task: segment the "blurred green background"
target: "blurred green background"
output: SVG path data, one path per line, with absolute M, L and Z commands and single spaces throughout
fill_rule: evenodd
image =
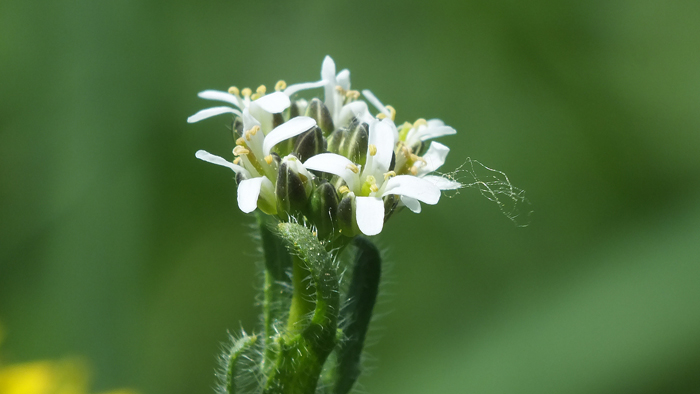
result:
M 534 211 L 530 227 L 517 228 L 473 188 L 415 215 L 407 211 L 393 217 L 377 240 L 384 248 L 389 264 L 369 352 L 371 373 L 362 379 L 362 390 L 371 393 L 700 393 L 700 19 L 700 2 L 618 1 L 335 1 L 26 1 L 0 2 L 0 321 L 8 331 L 1 358 L 8 363 L 81 354 L 91 361 L 96 391 L 130 386 L 145 394 L 213 393 L 215 358 L 227 331 L 258 327 L 256 300 L 258 249 L 249 234 L 254 219 L 239 212 L 231 173 L 194 159 L 198 148 L 226 156 L 233 145 L 223 117 L 188 126 L 186 117 L 212 104 L 195 96 L 200 90 L 316 80 L 325 54 L 352 72 L 353 87 L 369 89 L 398 110 L 397 121 L 437 117 L 456 128 L 459 134 L 440 140 L 453 150 L 444 169 L 456 168 L 468 156 L 507 173 L 513 183 L 526 190 Z

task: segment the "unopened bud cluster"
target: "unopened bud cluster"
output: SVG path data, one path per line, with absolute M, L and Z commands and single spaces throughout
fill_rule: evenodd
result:
M 225 113 L 233 114 L 232 129 L 236 142 L 232 162 L 201 150 L 195 155 L 200 159 L 232 169 L 236 174 L 239 209 L 247 213 L 259 209 L 284 221 L 294 218 L 306 221 L 316 227 L 319 237 L 327 239 L 340 235 L 353 236 L 357 234 L 374 235 L 382 231 L 384 221 L 397 209 L 404 206 L 417 213 L 422 209 L 420 203 L 437 204 L 442 191 L 461 187 L 460 183 L 442 176 L 431 174 L 444 163 L 449 150 L 445 145 L 433 141 L 428 145 L 427 140 L 457 132 L 437 119 L 429 120 L 419 119 L 411 123 L 395 124 L 396 111 L 392 106 L 382 104 L 370 91 L 351 90 L 349 70 L 343 70 L 336 74 L 335 64 L 329 56 L 323 62 L 320 81 L 290 85 L 280 80 L 271 94 L 263 85 L 255 90 L 232 87 L 226 92 L 209 90 L 199 93 L 200 98 L 222 101 L 232 105 L 205 109 L 190 117 L 190 123 Z M 301 90 L 324 89 L 324 99 L 314 98 L 309 101 L 296 96 Z M 373 116 L 362 96 L 378 110 Z

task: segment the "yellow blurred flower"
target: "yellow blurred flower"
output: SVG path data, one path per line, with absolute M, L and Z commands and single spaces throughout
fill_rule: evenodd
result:
M 0 359 L 0 394 L 88 394 L 89 370 L 86 362 L 77 358 L 68 358 L 56 361 L 45 360 L 9 365 L 3 365 Z M 127 389 L 118 389 L 100 394 L 138 394 L 134 391 Z M 0 345 L 4 338 L 4 331 L 0 324 Z

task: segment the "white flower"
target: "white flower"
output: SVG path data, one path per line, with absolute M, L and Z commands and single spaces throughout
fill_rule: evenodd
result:
M 238 203 L 241 210 L 246 213 L 252 212 L 257 206 L 267 213 L 276 213 L 276 200 L 274 192 L 278 164 L 274 161 L 270 153 L 273 147 L 280 142 L 298 135 L 314 127 L 316 123 L 314 119 L 304 116 L 295 117 L 275 128 L 265 136 L 261 131 L 260 124 L 249 112 L 247 107 L 241 114 L 244 125 L 244 136 L 240 138 L 232 153 L 238 157 L 233 163 L 202 150 L 196 152 L 196 157 L 205 161 L 230 168 L 242 179 L 238 186 Z
M 331 173 L 340 177 L 345 181 L 350 195 L 354 197 L 356 221 L 360 231 L 366 235 L 375 235 L 382 231 L 385 211 L 383 197 L 390 195 L 396 195 L 408 197 L 432 205 L 438 203 L 440 196 L 440 189 L 429 181 L 410 175 L 397 175 L 389 170 L 395 143 L 393 128 L 393 123 L 388 119 L 375 120 L 370 123 L 368 144 L 367 159 L 364 168 L 352 162 L 346 157 L 332 153 L 326 153 L 313 156 L 305 162 L 304 166 L 308 169 Z
M 334 61 L 330 56 L 326 56 L 323 60 L 321 74 L 321 81 L 324 87 L 324 103 L 328 109 L 332 119 L 336 128 L 344 126 L 354 117 L 365 123 L 370 123 L 373 119 L 368 110 L 367 104 L 362 101 L 356 101 L 359 96 L 359 92 L 351 91 L 350 74 L 350 70 L 344 69 L 336 74 L 336 67 Z

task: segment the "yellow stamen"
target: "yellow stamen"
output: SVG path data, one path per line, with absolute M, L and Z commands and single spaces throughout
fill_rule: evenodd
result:
M 376 117 L 381 120 L 386 118 L 387 117 L 386 114 L 382 113 L 379 113 Z
M 256 125 L 251 128 L 250 133 L 251 135 L 255 135 L 260 129 L 260 126 L 258 125 Z
M 396 176 L 397 175 L 395 171 L 390 171 L 386 173 L 385 172 L 384 177 L 385 181 L 392 177 Z
M 396 112 L 396 111 L 393 106 L 389 105 L 387 105 L 384 107 L 388 110 L 389 110 L 391 116 L 391 120 L 393 121 L 395 120 Z
M 375 156 L 377 152 L 377 147 L 375 145 L 371 144 L 369 146 L 369 152 L 370 156 Z
M 244 88 L 241 92 L 241 93 L 244 97 L 248 97 L 251 96 L 252 92 L 253 91 L 249 88 Z
M 236 157 L 233 161 L 234 164 L 238 165 L 240 163 L 241 159 L 240 157 Z
M 415 162 L 422 162 L 422 166 L 428 165 L 427 164 L 427 163 L 423 158 L 418 156 L 414 154 L 411 154 L 410 159 Z
M 401 145 L 401 149 L 400 147 L 402 154 L 407 158 L 411 158 L 409 157 L 413 154 L 412 153 L 411 149 L 407 146 L 405 145 Z
M 238 88 L 236 86 L 232 86 L 228 89 L 228 93 L 233 94 L 231 95 L 239 96 L 240 93 Z
M 262 96 L 258 93 L 255 93 L 250 96 L 251 100 L 255 101 L 256 100 L 260 98 Z
M 411 167 L 410 171 L 414 176 L 417 175 L 418 171 L 418 168 L 414 166 L 415 167 Z
M 245 155 L 250 153 L 251 152 L 247 149 L 241 146 L 236 146 L 233 150 L 233 154 L 237 156 Z
M 421 118 L 420 118 L 414 122 L 413 127 L 414 128 L 418 128 L 419 126 L 426 125 L 427 127 L 427 122 L 425 119 Z
M 337 189 L 340 194 L 344 194 L 350 192 L 350 189 L 346 186 L 344 185 Z
M 379 189 L 376 184 L 372 184 L 371 186 L 370 184 L 370 189 L 371 191 L 376 193 Z
M 275 88 L 276 91 L 281 91 L 285 89 L 286 89 L 287 85 L 285 81 L 284 80 L 280 80 L 276 83 Z
M 245 146 L 245 139 L 242 137 L 241 137 L 236 140 L 236 145 Z
M 264 85 L 260 85 L 256 90 L 256 92 L 262 96 L 263 95 L 266 93 L 266 86 Z
M 267 155 L 269 156 L 265 156 L 264 159 L 267 164 L 272 164 L 273 160 L 273 159 L 272 155 Z
M 354 100 L 355 100 L 359 99 L 360 95 L 360 92 L 356 90 L 350 90 L 346 92 L 345 91 L 345 96 Z
M 359 168 L 354 164 L 351 163 L 347 165 L 346 168 L 351 170 L 352 172 L 356 174 L 359 173 Z
M 346 93 L 346 92 L 341 86 L 337 85 L 335 88 L 341 95 L 345 95 Z
M 245 134 L 245 139 L 249 141 L 251 138 L 251 131 L 249 130 L 247 131 L 245 131 L 244 136 Z

